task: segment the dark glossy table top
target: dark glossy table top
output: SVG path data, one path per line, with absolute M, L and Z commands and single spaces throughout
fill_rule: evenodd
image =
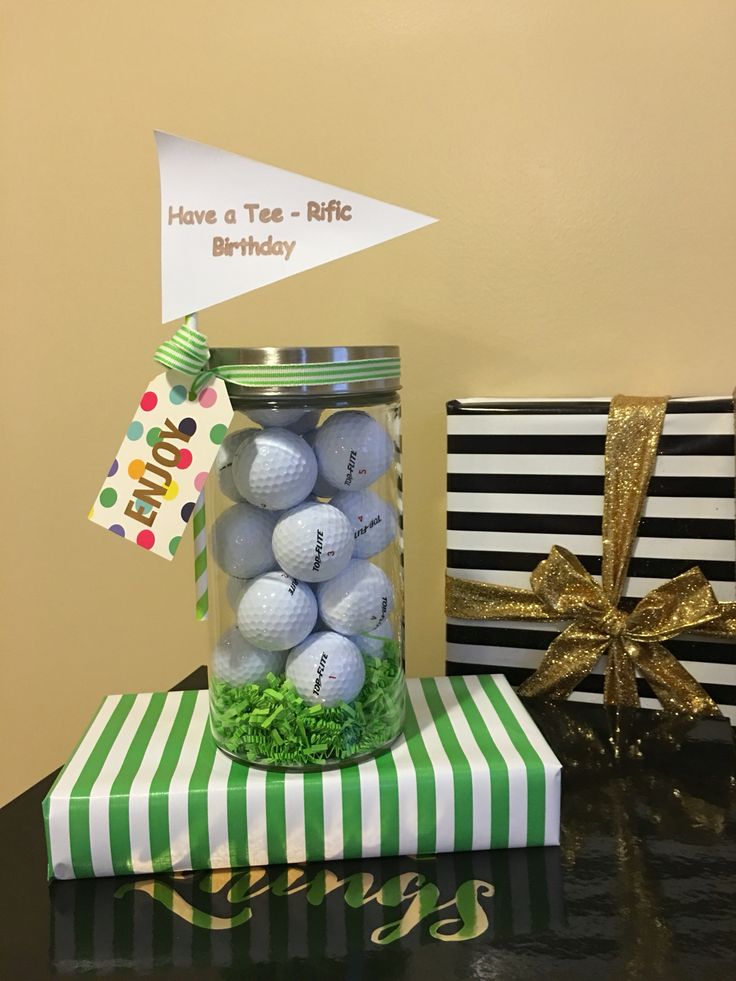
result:
M 682 721 L 647 712 L 610 713 L 602 707 L 574 704 L 551 706 L 527 704 L 564 765 L 562 847 L 485 852 L 165 876 L 46 883 L 41 803 L 53 774 L 0 810 L 0 832 L 4 846 L 0 978 L 34 981 L 65 974 L 201 979 L 270 978 L 372 979 L 611 978 L 736 978 L 736 820 L 732 731 L 725 721 Z M 203 687 L 207 678 L 202 668 L 178 687 Z

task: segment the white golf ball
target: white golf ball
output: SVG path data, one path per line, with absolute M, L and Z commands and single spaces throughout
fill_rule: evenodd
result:
M 300 434 L 312 429 L 316 426 L 322 410 L 314 409 L 275 407 L 267 407 L 265 408 L 248 410 L 246 414 L 250 419 L 265 428 L 278 427 L 285 428 Z
M 332 499 L 330 503 L 344 514 L 351 523 L 354 535 L 354 550 L 353 554 L 355 558 L 368 558 L 381 552 L 395 538 L 398 526 L 396 511 L 391 504 L 372 491 L 360 491 L 358 492 L 343 492 Z
M 393 444 L 386 430 L 368 414 L 362 411 L 348 410 L 335 413 L 318 429 L 315 441 L 315 448 L 321 476 L 339 490 L 357 491 L 366 488 L 385 472 L 393 459 Z
M 309 583 L 322 582 L 335 576 L 347 566 L 353 552 L 353 532 L 348 518 L 336 508 L 330 505 L 308 500 L 288 511 L 277 520 L 273 534 L 272 543 L 274 555 L 278 564 L 287 574 Z
M 331 498 L 338 492 L 319 472 L 313 490 L 313 495 L 319 498 Z M 303 437 L 313 450 L 318 430 L 315 429 L 303 434 Z
M 393 629 L 390 622 L 387 619 L 383 624 L 372 630 L 350 636 L 350 640 L 352 640 L 361 651 L 365 655 L 380 659 L 384 656 L 384 644 L 386 640 L 393 640 Z
M 275 561 L 272 549 L 272 539 L 275 517 L 245 502 L 235 504 L 220 515 L 215 522 L 212 531 L 212 545 L 215 558 L 221 569 L 229 575 L 241 579 L 248 579 L 275 568 Z
M 236 454 L 233 463 L 233 476 L 236 489 L 250 503 L 269 510 L 280 510 L 292 507 L 304 500 L 311 492 L 317 476 L 317 465 L 314 452 L 301 437 L 283 428 L 272 428 L 255 432 L 251 438 L 243 441 Z
M 282 572 L 270 572 L 253 580 L 247 584 L 237 610 L 237 624 L 242 635 L 254 645 L 272 651 L 278 651 L 294 647 L 312 632 L 317 618 L 317 601 L 313 592 L 310 588 Z
M 310 705 L 320 704 L 326 707 L 333 706 L 341 702 L 349 703 L 357 697 L 365 682 L 365 667 L 362 655 L 354 643 L 346 637 L 332 632 L 314 633 L 292 650 L 287 659 L 285 671 L 286 676 L 301 697 Z
M 318 585 L 317 594 L 321 619 L 333 630 L 348 635 L 372 631 L 384 623 L 393 606 L 393 588 L 387 576 L 380 568 L 366 560 L 352 560 L 343 572 L 334 578 Z
M 287 651 L 267 651 L 254 646 L 244 639 L 237 627 L 233 627 L 222 636 L 214 650 L 212 658 L 212 670 L 214 677 L 234 686 L 265 683 L 268 673 L 278 675 L 283 674 Z

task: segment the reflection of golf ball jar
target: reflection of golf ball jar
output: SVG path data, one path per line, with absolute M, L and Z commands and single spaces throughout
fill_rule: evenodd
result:
M 271 572 L 252 580 L 246 587 L 237 609 L 237 624 L 242 635 L 253 644 L 267 650 L 276 651 L 288 649 L 299 643 L 313 630 L 317 617 L 317 601 L 310 588 L 282 572 Z
M 393 443 L 383 426 L 365 412 L 349 410 L 335 413 L 318 429 L 314 446 L 319 465 L 320 475 L 330 484 L 340 490 L 356 491 L 367 487 L 379 478 L 388 468 L 393 458 Z
M 398 524 L 395 510 L 388 502 L 370 490 L 359 492 L 343 492 L 332 499 L 330 503 L 347 517 L 351 523 L 354 535 L 354 558 L 368 558 L 381 552 L 394 538 L 397 532 Z
M 333 577 L 343 570 L 349 561 L 353 552 L 353 532 L 349 521 L 343 513 L 333 506 L 309 500 L 283 514 L 276 523 L 272 540 L 274 555 L 280 568 L 290 575 L 307 582 L 321 582 Z
M 343 634 L 369 632 L 384 623 L 393 606 L 393 588 L 387 576 L 380 568 L 366 560 L 353 560 L 341 574 L 317 587 L 319 613 L 323 621 L 333 630 Z
M 208 368 L 224 380 L 234 413 L 229 432 L 214 421 L 199 428 L 197 436 L 219 448 L 213 477 L 204 486 L 205 535 L 197 528 L 195 543 L 198 616 L 206 611 L 212 652 L 210 668 L 210 728 L 218 747 L 235 760 L 272 769 L 309 771 L 361 760 L 388 748 L 401 732 L 405 710 L 402 572 L 399 510 L 400 368 L 397 347 L 212 348 Z M 206 475 L 195 464 L 183 476 L 199 491 Z M 182 516 L 192 511 L 194 498 L 182 483 Z
M 314 452 L 301 437 L 283 428 L 272 428 L 255 432 L 250 438 L 242 442 L 233 461 L 233 478 L 235 487 L 245 500 L 259 507 L 271 510 L 280 510 L 292 507 L 304 500 L 311 492 L 317 476 L 317 465 Z
M 214 677 L 231 685 L 238 686 L 249 684 L 259 684 L 266 681 L 269 673 L 277 675 L 283 674 L 287 651 L 268 651 L 255 647 L 245 640 L 237 627 L 233 627 L 223 635 L 215 648 L 212 658 L 212 670 Z
M 213 528 L 212 535 L 213 552 L 220 568 L 229 575 L 241 579 L 251 578 L 274 568 L 275 562 L 272 546 L 272 539 L 275 517 L 243 501 L 231 506 L 219 516 Z
M 301 697 L 310 705 L 320 704 L 329 708 L 341 702 L 350 703 L 357 697 L 365 682 L 365 668 L 363 658 L 357 646 L 345 636 L 331 632 L 314 633 L 291 651 L 286 662 L 286 676 Z

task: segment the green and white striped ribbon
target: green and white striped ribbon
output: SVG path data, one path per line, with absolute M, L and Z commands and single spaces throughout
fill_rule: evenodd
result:
M 245 387 L 289 387 L 362 382 L 400 377 L 400 359 L 393 357 L 360 359 L 341 362 L 328 362 L 262 365 L 235 364 L 206 368 L 210 353 L 208 349 L 206 336 L 197 330 L 195 316 L 191 315 L 169 340 L 160 345 L 153 357 L 164 366 L 194 376 L 191 389 L 193 397 L 214 377 Z
M 160 345 L 154 355 L 155 359 L 166 367 L 193 376 L 199 375 L 208 363 L 210 356 L 206 336 L 197 329 L 196 322 L 196 315 L 189 315 L 171 338 Z
M 409 679 L 405 733 L 389 752 L 359 765 L 325 772 L 282 773 L 243 766 L 217 751 L 208 726 L 208 692 L 183 692 L 109 696 L 44 802 L 50 877 L 71 878 L 342 859 L 558 844 L 559 835 L 560 764 L 504 676 Z
M 197 329 L 197 315 L 188 315 L 172 337 L 159 346 L 153 358 L 168 368 L 193 376 L 189 394 L 192 399 L 215 377 L 243 387 L 287 387 L 346 383 L 395 378 L 400 377 L 400 358 L 376 358 L 337 362 L 326 362 L 307 364 L 251 365 L 237 364 L 207 368 L 210 355 L 206 336 Z M 196 619 L 208 619 L 208 587 L 204 497 L 202 492 L 194 510 Z
M 251 365 L 240 364 L 220 366 L 213 370 L 212 374 L 234 384 L 246 387 L 293 386 L 334 384 L 396 378 L 400 377 L 400 358 L 373 358 L 339 362 L 322 362 L 305 364 Z

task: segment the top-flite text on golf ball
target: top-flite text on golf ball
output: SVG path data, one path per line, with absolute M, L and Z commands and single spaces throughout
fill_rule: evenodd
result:
M 348 638 L 336 633 L 327 631 L 313 634 L 292 650 L 287 659 L 285 670 L 287 678 L 308 705 L 320 704 L 326 707 L 352 702 L 359 695 L 365 680 L 365 665 L 358 647 Z
M 344 491 L 356 491 L 364 489 L 377 480 L 389 467 L 393 459 L 394 448 L 390 437 L 382 425 L 362 410 L 345 410 L 334 414 L 319 427 L 313 444 L 319 465 L 319 473 L 331 486 Z
M 353 557 L 358 558 L 369 558 L 384 550 L 396 536 L 398 525 L 397 513 L 391 504 L 372 491 L 367 490 L 355 492 L 343 492 L 331 499 L 330 504 L 345 514 L 351 523 L 354 535 L 354 546 Z
M 349 521 L 343 513 L 331 505 L 308 500 L 283 514 L 277 521 L 274 529 L 272 543 L 276 560 L 283 570 L 298 579 L 308 582 L 321 582 L 334 577 L 346 567 L 353 553 L 353 532 Z

